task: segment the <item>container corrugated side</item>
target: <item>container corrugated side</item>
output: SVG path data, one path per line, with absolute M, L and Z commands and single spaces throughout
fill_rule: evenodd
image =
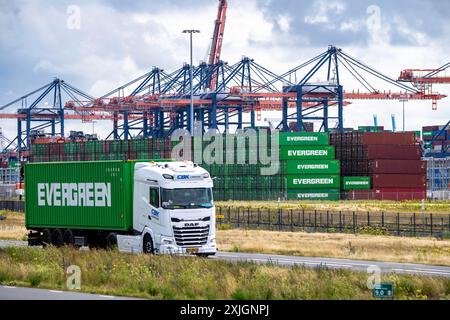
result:
M 371 189 L 371 178 L 369 177 L 343 177 L 342 181 L 343 189 L 346 190 L 367 190 Z
M 340 200 L 340 189 L 332 189 L 328 190 L 326 189 L 324 190 L 290 190 L 287 192 L 287 196 L 288 200 L 318 200 L 333 201 Z
M 285 166 L 284 173 L 290 175 L 297 175 L 301 174 L 306 175 L 327 174 L 332 175 L 338 175 L 340 172 L 340 162 L 337 160 L 310 160 L 298 161 L 292 160 L 294 161 L 286 161 Z
M 333 146 L 313 147 L 298 147 L 294 146 L 290 147 L 289 146 L 285 146 L 280 148 L 280 159 L 283 160 L 331 160 L 335 158 L 335 149 Z
M 376 188 L 426 188 L 426 175 L 415 175 L 393 174 L 377 174 L 373 176 L 373 187 Z
M 100 230 L 119 230 L 124 231 L 130 229 L 132 225 L 133 163 L 120 161 L 109 161 L 107 162 L 76 162 L 27 164 L 25 168 L 26 224 L 27 228 L 41 228 L 45 227 L 56 228 L 89 229 Z M 38 190 L 38 184 L 45 184 L 44 189 Z M 109 185 L 110 191 L 104 187 Z M 97 186 L 98 190 L 92 190 Z M 95 184 L 92 186 L 84 184 Z
M 297 175 L 293 176 L 286 176 L 287 182 L 287 188 L 290 189 L 340 189 L 340 176 L 336 175 L 310 175 L 306 176 Z
M 297 132 L 293 133 L 287 132 L 279 132 L 279 145 L 282 146 L 325 146 L 329 145 L 329 133 L 307 132 Z

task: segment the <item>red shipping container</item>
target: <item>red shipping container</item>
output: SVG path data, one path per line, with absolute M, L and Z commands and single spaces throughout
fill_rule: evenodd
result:
M 375 198 L 375 196 L 374 191 L 370 190 L 352 190 L 346 193 L 346 199 L 349 200 L 374 200 Z
M 439 130 L 439 126 L 424 126 L 423 128 L 422 126 L 422 131 L 435 131 Z
M 418 160 L 372 160 L 370 163 L 370 171 L 374 174 L 426 174 L 427 165 L 426 161 Z
M 371 145 L 367 147 L 367 159 L 372 160 L 380 160 L 384 159 L 393 160 L 421 160 L 421 150 L 419 146 L 414 146 L 392 145 Z
M 374 189 L 379 188 L 415 188 L 413 189 L 422 188 L 426 188 L 426 175 L 422 174 L 423 175 L 416 175 L 394 174 L 377 174 L 372 176 L 372 184 Z
M 363 134 L 362 140 L 362 144 L 365 145 L 415 145 L 415 132 L 410 132 L 394 133 L 386 132 L 372 133 L 368 132 Z
M 415 200 L 419 200 L 426 199 L 426 189 L 422 188 L 415 189 L 413 188 L 402 188 L 398 189 L 392 188 L 385 188 L 381 189 L 374 189 L 374 198 L 377 200 L 403 201 Z

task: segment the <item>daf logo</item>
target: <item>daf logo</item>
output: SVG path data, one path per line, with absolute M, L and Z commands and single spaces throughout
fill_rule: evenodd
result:
M 188 227 L 194 227 L 199 226 L 199 223 L 185 223 L 185 225 L 183 226 Z

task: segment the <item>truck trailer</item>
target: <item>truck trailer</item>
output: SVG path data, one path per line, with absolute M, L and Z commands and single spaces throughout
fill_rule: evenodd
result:
M 25 207 L 26 227 L 29 231 L 28 245 L 85 246 L 92 248 L 110 248 L 117 245 L 121 251 L 130 252 L 212 255 L 216 254 L 215 225 L 215 209 L 212 190 L 214 182 L 206 170 L 191 162 L 115 161 L 31 163 L 25 165 Z

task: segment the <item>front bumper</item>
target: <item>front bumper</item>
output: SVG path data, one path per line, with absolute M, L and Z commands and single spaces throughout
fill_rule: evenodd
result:
M 198 247 L 195 246 L 191 247 L 180 247 L 176 245 L 170 244 L 164 244 L 160 246 L 158 253 L 162 254 L 183 255 L 212 255 L 216 254 L 217 250 L 216 244 L 217 243 L 213 242 L 206 245 Z

